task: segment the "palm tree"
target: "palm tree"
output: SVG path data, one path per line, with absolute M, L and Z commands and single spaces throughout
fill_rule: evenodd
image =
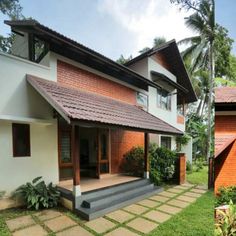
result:
M 153 48 L 159 47 L 161 45 L 165 43 L 166 43 L 166 39 L 163 37 L 155 37 L 153 41 Z M 139 51 L 140 54 L 144 53 L 149 50 L 151 49 L 148 47 L 144 47 L 143 49 Z
M 212 99 L 214 79 L 214 53 L 213 46 L 214 48 L 215 25 L 215 5 L 214 0 L 201 0 L 198 5 L 193 7 L 195 11 L 193 14 L 186 18 L 185 24 L 199 35 L 188 38 L 186 38 L 180 41 L 179 44 L 186 44 L 190 46 L 185 49 L 182 53 L 183 59 L 190 59 L 191 63 L 190 74 L 193 74 L 196 70 L 203 69 L 209 71 L 209 77 L 208 84 L 209 82 L 207 109 L 207 117 L 208 127 L 207 132 L 208 136 L 207 145 L 207 158 L 211 157 L 210 156 L 211 144 L 211 139 L 212 103 Z

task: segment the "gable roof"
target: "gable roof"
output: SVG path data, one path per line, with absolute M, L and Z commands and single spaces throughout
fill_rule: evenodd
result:
M 231 144 L 236 140 L 236 134 L 215 134 L 215 158 L 219 157 L 222 152 Z
M 93 50 L 63 35 L 41 24 L 35 20 L 14 20 L 12 21 L 4 21 L 5 24 L 11 26 L 12 30 L 18 32 L 16 31 L 31 33 L 39 38 L 44 40 L 49 43 L 50 50 L 56 53 L 76 61 L 80 63 L 102 72 L 113 77 L 128 83 L 132 85 L 145 90 L 148 91 L 148 86 L 150 86 L 158 88 L 157 84 L 151 81 L 134 71 L 127 67 L 116 62 Z
M 98 125 L 107 125 L 110 127 L 121 128 L 143 132 L 171 134 L 179 135 L 184 133 L 158 118 L 136 106 L 122 102 L 97 94 L 67 87 L 55 82 L 50 81 L 30 75 L 27 75 L 27 81 L 33 86 L 36 91 L 40 93 L 61 116 L 70 123 L 76 122 L 80 124 L 91 123 Z
M 236 87 L 218 87 L 220 88 L 215 88 L 215 103 L 236 103 Z
M 129 66 L 147 57 L 149 57 L 157 53 L 161 52 L 164 54 L 168 64 L 171 66 L 171 73 L 175 75 L 177 79 L 177 83 L 188 91 L 188 93 L 184 95 L 185 101 L 185 102 L 189 103 L 197 101 L 197 97 L 194 90 L 190 79 L 184 64 L 177 45 L 175 40 L 171 40 L 165 43 L 164 43 L 157 47 L 152 48 L 149 50 L 132 59 L 126 63 L 124 65 Z

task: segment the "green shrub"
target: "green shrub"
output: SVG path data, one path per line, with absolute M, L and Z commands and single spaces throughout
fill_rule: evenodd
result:
M 5 191 L 0 191 L 0 199 L 2 199 L 5 194 Z
M 235 204 L 236 204 L 236 186 L 232 186 L 228 187 L 223 187 L 219 188 L 219 192 L 216 198 L 216 206 L 225 205 L 225 204 L 229 204 L 230 200 L 231 201 Z
M 236 235 L 236 205 L 234 205 L 232 201 L 230 201 L 228 210 L 225 211 L 227 212 L 219 211 L 218 213 L 218 217 L 217 221 L 215 225 L 215 235 L 218 236 L 232 236 Z
M 175 173 L 175 169 L 177 157 L 176 152 L 170 150 L 163 147 L 158 147 L 150 156 L 150 178 L 155 184 L 159 184 L 163 182 L 163 181 L 167 181 L 173 179 Z
M 131 175 L 140 177 L 143 176 L 144 170 L 144 149 L 141 147 L 133 147 L 131 150 L 124 155 L 124 160 L 121 167 L 123 172 Z
M 186 171 L 191 172 L 192 172 L 192 165 L 190 161 L 187 161 L 186 164 Z
M 200 159 L 198 159 L 195 164 L 196 168 L 195 171 L 196 169 L 196 173 L 197 172 L 201 171 L 204 167 L 204 161 L 203 161 Z
M 57 206 L 59 201 L 60 195 L 60 193 L 55 186 L 52 185 L 52 183 L 46 185 L 44 181 L 41 181 L 42 177 L 38 177 L 34 179 L 33 179 L 32 183 L 28 182 L 25 184 L 21 186 L 16 190 L 14 195 L 20 197 L 24 201 L 27 206 L 27 208 L 29 208 L 37 210 L 43 208 L 51 208 Z

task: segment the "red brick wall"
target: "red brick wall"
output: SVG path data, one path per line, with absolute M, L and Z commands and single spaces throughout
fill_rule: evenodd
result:
M 62 84 L 75 88 L 77 88 L 96 93 L 106 96 L 111 97 L 118 100 L 132 104 L 136 104 L 136 92 L 128 87 L 124 86 L 92 73 L 74 66 L 61 61 L 57 61 L 57 81 Z
M 121 165 L 123 161 L 123 158 L 124 154 L 128 152 L 132 147 L 137 146 L 144 146 L 144 134 L 139 132 L 137 132 L 125 131 L 121 129 L 117 129 L 115 130 L 111 130 L 111 172 L 112 174 L 121 172 Z
M 154 57 L 156 61 L 166 69 L 170 71 L 171 71 L 171 66 L 168 64 L 164 54 L 160 52 L 158 52 Z
M 215 160 L 214 168 L 215 172 L 215 192 L 217 193 L 218 188 L 222 186 L 225 186 L 236 185 L 236 142 L 233 143 L 233 144 L 228 147 L 225 151 L 218 156 Z M 215 118 L 215 133 L 236 133 L 236 116 L 221 116 L 217 115 Z
M 227 148 L 222 154 L 215 159 L 215 166 L 214 164 L 215 170 L 215 193 L 217 193 L 218 188 L 222 186 L 227 186 L 236 185 L 236 142 L 235 142 Z
M 185 119 L 184 116 L 180 115 L 177 115 L 177 123 L 180 124 L 184 124 L 185 123 Z
M 136 104 L 136 92 L 133 90 L 124 86 L 92 73 L 79 68 L 61 61 L 57 61 L 57 81 L 62 84 L 70 87 L 82 89 L 87 91 L 92 92 L 106 96 L 131 104 Z M 119 173 L 124 154 L 130 150 L 133 146 L 144 145 L 144 134 L 142 133 L 126 131 L 121 129 L 111 130 L 111 173 Z
M 218 132 L 231 133 L 236 133 L 236 116 L 222 116 L 216 115 L 215 120 L 215 132 L 220 133 Z

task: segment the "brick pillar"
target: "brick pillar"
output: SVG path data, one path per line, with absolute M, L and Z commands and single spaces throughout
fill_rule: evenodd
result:
M 185 183 L 186 179 L 186 158 L 185 153 L 178 153 L 179 160 L 178 161 L 178 184 L 182 184 Z

